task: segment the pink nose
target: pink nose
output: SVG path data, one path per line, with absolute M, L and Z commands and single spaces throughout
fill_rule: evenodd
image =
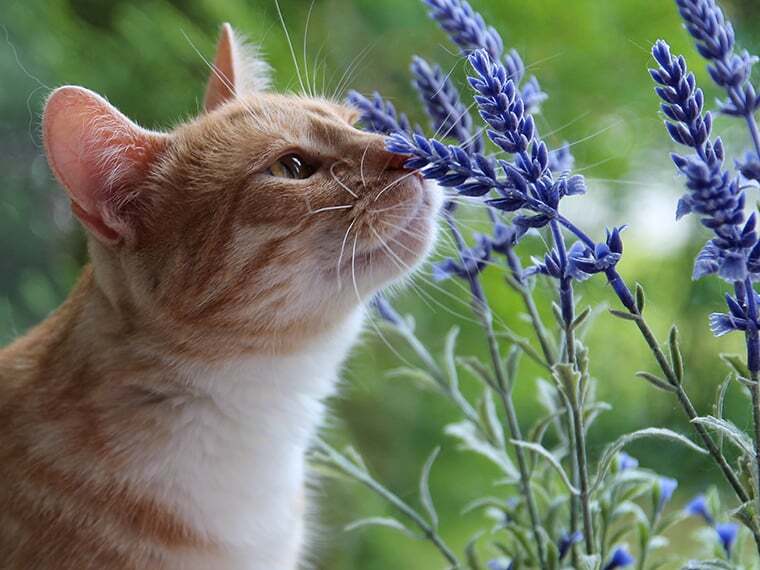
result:
M 388 157 L 386 161 L 386 170 L 411 170 L 405 168 L 405 164 L 411 157 L 407 155 L 403 155 L 392 153 L 387 153 Z

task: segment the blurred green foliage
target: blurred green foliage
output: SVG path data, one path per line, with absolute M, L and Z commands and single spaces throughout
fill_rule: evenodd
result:
M 211 57 L 219 24 L 228 20 L 263 48 L 273 66 L 277 89 L 296 89 L 296 71 L 272 0 L 4 0 L 0 17 L 0 267 L 0 340 L 5 343 L 38 322 L 63 299 L 86 258 L 81 231 L 72 220 L 64 197 L 47 168 L 38 133 L 41 107 L 51 88 L 64 83 L 80 84 L 102 93 L 130 117 L 152 128 L 166 128 L 198 112 Z M 676 52 L 685 53 L 711 99 L 705 69 L 682 30 L 672 1 L 662 0 L 472 0 L 501 32 L 508 46 L 516 47 L 550 96 L 538 124 L 554 143 L 569 140 L 593 191 L 576 217 L 584 226 L 600 231 L 603 223 L 657 216 L 654 195 L 669 208 L 665 222 L 670 225 L 679 185 L 667 156 L 667 144 L 647 71 L 649 46 L 658 37 L 667 38 Z M 315 0 L 311 17 L 309 0 L 280 0 L 303 74 L 305 67 L 325 95 L 339 97 L 347 85 L 365 92 L 378 89 L 415 118 L 423 120 L 408 81 L 407 63 L 414 52 L 437 61 L 463 79 L 464 65 L 415 0 Z M 344 391 L 334 404 L 338 428 L 331 431 L 335 438 L 355 442 L 378 477 L 405 497 L 414 495 L 418 469 L 441 437 L 441 427 L 454 419 L 450 408 L 413 386 L 383 376 L 400 361 L 369 325 L 365 340 L 346 367 Z M 722 285 L 716 281 L 690 282 L 692 258 L 707 236 L 695 225 L 687 225 L 686 240 L 632 229 L 622 273 L 647 288 L 649 317 L 662 337 L 672 321 L 680 324 L 692 394 L 704 411 L 725 371 L 716 354 L 741 350 L 738 338 L 712 339 L 707 328 L 707 314 L 721 306 Z M 647 424 L 689 431 L 673 403 L 632 377 L 637 369 L 652 369 L 651 358 L 631 326 L 602 313 L 587 338 L 603 398 L 616 408 L 601 418 L 592 433 L 591 453 L 612 436 Z M 317 491 L 326 525 L 314 550 L 319 568 L 378 570 L 434 567 L 435 555 L 424 545 L 407 542 L 383 530 L 343 534 L 340 528 L 355 516 L 385 512 L 386 507 L 359 488 L 327 483 Z M 475 457 L 462 456 L 446 441 L 430 482 L 445 524 L 443 531 L 453 544 L 461 546 L 478 523 L 477 515 L 459 516 L 460 508 L 491 480 L 490 467 Z M 459 323 L 462 353 L 483 354 L 484 346 L 478 329 L 468 322 L 464 292 L 454 284 L 436 290 L 423 272 L 398 302 L 416 316 L 418 327 L 431 346 L 441 348 L 445 329 Z M 719 476 L 706 460 L 676 449 L 642 445 L 633 450 L 644 465 L 681 480 L 681 499 Z M 760 7 L 755 0 L 723 0 L 745 48 L 760 52 Z M 499 268 L 487 272 L 486 283 L 500 320 L 528 335 L 516 298 L 504 288 Z M 540 373 L 527 363 L 515 397 L 526 420 L 538 412 L 531 378 Z M 614 302 L 602 280 L 580 286 L 583 303 Z M 737 398 L 729 398 L 735 422 L 744 428 L 750 415 Z M 742 129 L 721 119 L 718 131 L 739 146 Z M 479 225 L 474 213 L 463 212 L 464 224 Z M 539 287 L 546 308 L 549 297 L 545 284 Z

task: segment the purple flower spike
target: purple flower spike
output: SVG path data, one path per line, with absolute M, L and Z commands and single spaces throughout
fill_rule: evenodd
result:
M 422 0 L 428 5 L 430 15 L 449 35 L 452 41 L 464 51 L 470 51 L 481 48 L 486 49 L 494 59 L 500 58 L 504 49 L 503 40 L 497 31 L 492 27 L 487 25 L 481 15 L 472 9 L 469 3 L 464 0 Z
M 462 102 L 458 91 L 449 77 L 444 74 L 440 67 L 436 65 L 432 66 L 422 58 L 414 57 L 411 67 L 413 78 L 413 84 L 421 98 L 431 122 L 432 129 L 442 137 L 453 137 L 470 151 L 476 153 L 481 153 L 483 149 L 483 140 L 479 133 L 474 133 L 472 118 L 467 108 Z
M 721 112 L 735 116 L 751 116 L 760 106 L 760 98 L 749 81 L 753 67 L 758 59 L 745 51 L 737 52 L 735 46 L 735 35 L 733 27 L 714 0 L 675 0 L 688 32 L 696 39 L 696 46 L 701 55 L 710 62 L 708 70 L 713 81 L 727 92 L 728 99 L 720 103 Z
M 405 114 L 398 114 L 393 104 L 383 99 L 378 93 L 374 93 L 372 99 L 367 98 L 355 91 L 350 91 L 347 97 L 348 103 L 356 108 L 361 113 L 361 121 L 368 130 L 383 134 L 390 134 L 398 132 L 412 133 L 412 129 L 408 119 Z

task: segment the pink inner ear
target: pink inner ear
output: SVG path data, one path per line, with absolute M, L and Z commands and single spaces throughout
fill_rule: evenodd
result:
M 235 51 L 236 47 L 234 33 L 231 26 L 225 22 L 222 28 L 216 55 L 207 88 L 204 101 L 204 108 L 206 112 L 210 112 L 235 97 L 236 84 L 235 61 Z
M 125 220 L 120 218 L 119 207 L 127 200 L 127 188 L 142 178 L 156 154 L 167 143 L 164 135 L 150 132 L 137 126 L 99 95 L 79 87 L 63 87 L 56 90 L 48 100 L 43 117 L 43 134 L 49 162 L 54 173 L 67 190 L 73 202 L 73 210 L 86 226 L 103 239 L 111 241 L 129 231 Z

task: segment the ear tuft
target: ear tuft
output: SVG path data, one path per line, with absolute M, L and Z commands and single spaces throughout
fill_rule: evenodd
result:
M 168 143 L 168 136 L 143 129 L 131 121 L 103 98 L 92 91 L 77 86 L 66 86 L 57 89 L 49 96 L 43 115 L 43 138 L 49 163 L 55 175 L 67 191 L 72 201 L 72 210 L 87 228 L 98 238 L 109 243 L 129 238 L 133 229 L 125 212 L 127 204 L 135 198 L 134 188 L 145 176 L 151 164 Z
M 204 101 L 204 108 L 206 112 L 210 112 L 230 100 L 248 93 L 267 90 L 269 86 L 271 68 L 261 57 L 258 47 L 245 42 L 243 38 L 235 32 L 228 22 L 222 25 L 216 54 L 208 84 Z

